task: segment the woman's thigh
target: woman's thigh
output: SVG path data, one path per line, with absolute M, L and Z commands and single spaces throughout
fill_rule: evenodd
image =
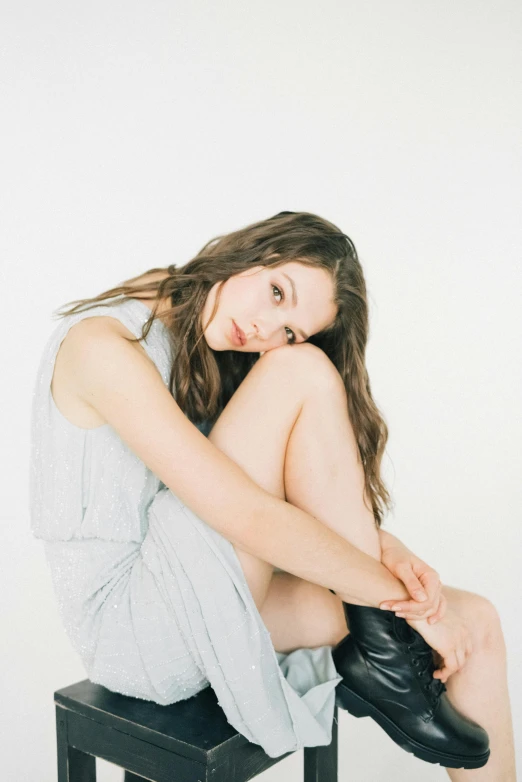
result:
M 208 439 L 237 464 L 263 489 L 274 496 L 285 499 L 284 468 L 287 445 L 293 427 L 308 394 L 317 393 L 335 379 L 337 371 L 328 357 L 317 347 L 309 343 L 303 343 L 297 346 L 284 346 L 265 353 L 249 372 L 213 426 Z M 258 610 L 262 608 L 269 590 L 275 566 L 233 544 Z

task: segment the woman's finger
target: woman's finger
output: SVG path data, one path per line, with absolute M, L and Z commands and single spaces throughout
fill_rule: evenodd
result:
M 437 610 L 428 620 L 429 624 L 433 624 L 439 621 L 444 618 L 447 603 L 446 599 L 442 594 L 441 596 Z
M 431 616 L 431 613 L 407 612 L 409 613 L 401 612 L 396 612 L 396 617 L 403 618 L 411 620 L 415 620 L 419 621 L 427 618 Z
M 423 585 L 415 573 L 411 564 L 406 564 L 397 571 L 400 572 L 400 577 L 407 589 L 409 593 L 414 599 L 416 601 L 422 602 L 428 599 L 428 595 L 427 595 Z
M 446 613 L 446 609 L 448 605 L 448 602 L 444 596 L 445 595 L 441 595 L 440 600 L 439 607 L 435 617 L 432 617 L 431 624 L 434 624 L 434 622 L 438 622 L 445 617 Z
M 385 604 L 390 606 L 388 610 L 398 611 L 402 614 L 411 614 L 412 618 L 431 616 L 433 612 L 437 610 L 438 606 L 436 601 L 434 605 L 431 601 L 426 602 L 408 601 L 401 601 L 393 603 L 388 602 L 379 606 L 383 608 Z
M 424 562 L 416 557 L 410 564 L 413 572 L 420 583 L 421 589 L 426 595 L 428 599 L 433 599 L 440 590 L 440 586 L 438 574 Z
M 419 591 L 418 583 L 426 598 L 422 600 L 385 601 L 379 605 L 381 609 L 399 611 L 403 614 L 410 614 L 409 618 L 426 618 L 430 615 L 427 611 L 437 610 L 441 594 L 441 583 L 437 572 L 428 567 L 424 562 L 420 561 L 413 565 L 406 563 L 397 568 L 396 574 L 408 589 L 409 593 L 413 595 Z
M 459 664 L 457 656 L 457 652 L 454 648 L 445 660 L 446 668 L 448 673 L 447 674 L 448 678 L 456 672 L 457 672 L 459 668 Z
M 426 563 L 421 561 L 414 563 L 413 568 L 428 595 L 434 595 L 440 592 L 442 586 L 438 572 L 426 565 Z
M 430 569 L 426 573 L 420 574 L 419 577 L 424 586 L 425 590 L 428 595 L 429 600 L 437 603 L 442 593 L 442 585 L 438 573 Z
M 440 599 L 439 603 L 432 607 L 425 609 L 423 607 L 424 604 L 418 604 L 418 610 L 407 612 L 402 611 L 396 613 L 396 616 L 403 618 L 410 619 L 418 619 L 416 620 L 426 619 L 430 620 L 438 615 L 440 604 Z M 431 620 L 430 623 L 434 623 Z
M 434 607 L 433 601 L 428 599 L 423 601 L 411 600 L 399 600 L 393 601 L 387 600 L 380 604 L 380 608 L 384 608 L 387 610 L 399 611 L 404 612 L 409 612 L 418 615 L 418 612 L 423 612 Z
M 434 678 L 438 678 L 445 683 L 449 677 L 458 670 L 458 662 L 456 658 L 455 650 L 453 650 L 449 653 L 443 657 L 443 665 L 441 669 L 434 672 L 433 675 Z

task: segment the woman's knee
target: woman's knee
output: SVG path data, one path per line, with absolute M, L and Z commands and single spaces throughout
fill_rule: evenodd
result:
M 471 634 L 473 651 L 496 650 L 494 651 L 505 650 L 505 646 L 500 617 L 496 608 L 492 601 L 485 597 L 472 591 L 460 589 L 443 584 L 442 591 L 447 600 L 448 608 L 452 609 L 467 625 Z
M 484 648 L 491 650 L 505 652 L 505 643 L 500 616 L 493 602 L 487 598 L 477 594 L 478 602 L 478 611 L 477 611 L 482 632 L 482 643 Z
M 311 343 L 305 342 L 294 345 L 287 345 L 265 352 L 256 364 L 261 371 L 273 372 L 276 376 L 289 378 L 299 384 L 300 388 L 330 389 L 335 387 L 344 388 L 344 383 L 336 366 L 322 349 Z
M 474 650 L 505 651 L 505 646 L 500 617 L 496 608 L 492 601 L 477 593 L 452 588 L 449 592 L 457 598 L 450 597 L 449 605 L 457 609 L 468 622 L 471 630 Z

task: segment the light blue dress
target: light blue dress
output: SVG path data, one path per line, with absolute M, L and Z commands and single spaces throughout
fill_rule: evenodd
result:
M 69 327 L 85 317 L 106 316 L 116 317 L 138 338 L 151 310 L 137 299 L 117 299 L 61 319 L 46 343 L 37 372 L 31 416 L 30 506 L 32 534 L 42 539 L 64 627 L 91 680 L 117 693 L 166 705 L 188 698 L 211 685 L 230 725 L 273 758 L 297 749 L 330 744 L 336 685 L 341 679 L 334 666 L 331 646 L 298 649 L 288 654 L 276 652 L 248 586 L 233 544 L 186 507 L 147 467 L 108 424 L 87 430 L 70 423 L 56 406 L 50 390 L 55 358 Z M 141 343 L 168 386 L 173 351 L 166 326 L 156 318 L 145 342 Z M 182 444 L 173 443 L 172 459 L 183 458 Z

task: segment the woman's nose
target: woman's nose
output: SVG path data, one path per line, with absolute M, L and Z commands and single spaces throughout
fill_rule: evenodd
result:
M 259 318 L 254 322 L 252 322 L 252 329 L 253 337 L 262 341 L 268 341 L 274 337 L 277 334 L 281 327 L 279 320 L 267 318 L 268 319 Z
M 263 341 L 267 341 L 271 336 L 275 330 L 275 327 L 270 327 L 270 325 L 263 321 L 259 320 L 252 324 L 253 333 L 255 338 Z
M 247 340 L 252 340 L 256 341 L 259 340 L 263 341 L 263 334 L 259 329 L 256 324 L 252 324 L 247 334 Z

